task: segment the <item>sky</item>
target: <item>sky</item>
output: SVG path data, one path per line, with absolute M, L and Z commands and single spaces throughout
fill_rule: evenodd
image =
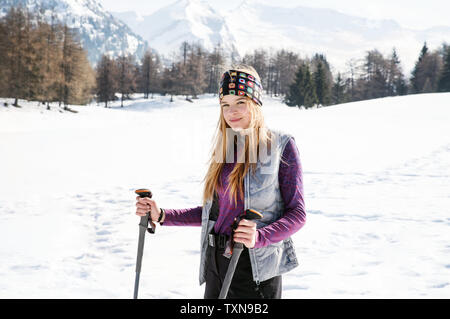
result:
M 327 8 L 336 10 L 340 12 L 370 19 L 392 19 L 398 22 L 403 27 L 414 29 L 423 29 L 441 25 L 450 26 L 450 19 L 448 19 L 448 12 L 450 12 L 450 1 L 444 0 L 429 0 L 425 1 L 409 0 L 366 0 L 362 1 L 358 0 L 338 0 L 277 0 L 275 5 L 287 7 L 304 6 L 319 8 Z M 135 11 L 144 15 L 149 14 L 163 7 L 175 2 L 176 0 L 167 1 L 155 0 L 150 1 L 146 0 L 129 0 L 125 1 L 109 0 L 99 0 L 108 11 L 120 12 L 127 11 Z M 226 1 L 226 7 L 223 0 L 209 0 L 208 2 L 220 12 L 228 11 L 240 4 L 243 0 L 230 0 Z M 275 1 L 263 0 L 258 1 L 268 4 L 273 4 Z

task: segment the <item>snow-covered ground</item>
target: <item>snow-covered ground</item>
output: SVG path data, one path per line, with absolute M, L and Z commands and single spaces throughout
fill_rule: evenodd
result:
M 191 104 L 180 97 L 170 104 L 167 97 L 156 96 L 152 101 L 138 97 L 121 108 L 119 102 L 106 110 L 102 105 L 70 106 L 80 113 L 60 112 L 55 105 L 50 112 L 35 102 L 19 101 L 23 108 L 3 107 L 4 98 L 0 102 L 0 298 L 133 298 L 139 219 L 135 214 L 135 188 L 150 187 L 159 206 L 165 208 L 194 207 L 201 204 L 202 181 L 219 112 L 217 97 L 204 95 Z M 263 109 L 269 127 L 286 130 L 295 136 L 303 165 L 307 224 L 293 237 L 301 265 L 283 277 L 283 298 L 450 298 L 450 93 L 387 98 L 308 110 L 288 108 L 275 98 L 265 98 Z M 141 298 L 202 298 L 204 286 L 198 286 L 200 228 L 158 227 L 155 235 L 147 234 L 139 292 Z

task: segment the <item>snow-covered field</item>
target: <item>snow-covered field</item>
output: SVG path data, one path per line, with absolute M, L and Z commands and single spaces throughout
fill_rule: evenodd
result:
M 201 190 L 213 133 L 219 116 L 218 97 L 204 95 L 191 104 L 180 97 L 171 103 L 161 95 L 147 101 L 138 97 L 121 108 L 119 102 L 107 110 L 101 105 L 73 106 L 79 113 L 59 112 L 56 107 L 49 112 L 35 102 L 20 101 L 21 109 L 3 106 L 4 98 L 0 102 L 0 298 L 133 298 L 139 219 L 135 214 L 135 188 L 150 187 L 159 206 L 165 208 L 194 207 L 201 204 Z M 263 108 L 268 126 L 285 130 L 295 136 L 303 165 L 307 224 L 293 237 L 301 265 L 283 277 L 283 298 L 450 298 L 450 93 L 387 98 L 310 110 L 288 108 L 275 98 L 266 98 Z M 162 227 L 153 235 L 147 234 L 140 285 L 140 298 L 202 298 L 204 286 L 198 286 L 200 228 Z

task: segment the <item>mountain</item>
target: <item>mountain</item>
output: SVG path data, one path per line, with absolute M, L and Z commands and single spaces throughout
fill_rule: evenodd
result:
M 142 37 L 136 34 L 124 23 L 107 12 L 98 1 L 94 0 L 0 0 L 0 17 L 5 15 L 11 7 L 16 7 L 21 6 L 28 9 L 32 12 L 43 16 L 47 22 L 51 22 L 52 13 L 54 13 L 58 22 L 65 23 L 71 28 L 75 29 L 79 33 L 81 42 L 83 46 L 88 52 L 88 57 L 90 62 L 95 65 L 104 53 L 114 56 L 124 53 L 133 55 L 138 59 L 142 57 L 147 46 Z
M 256 0 L 244 0 L 238 5 L 226 10 L 222 8 L 220 14 L 204 1 L 198 0 L 180 0 L 161 9 L 148 16 L 140 16 L 131 12 L 114 14 L 128 23 L 133 30 L 147 40 L 150 46 L 162 53 L 167 54 L 178 49 L 182 41 L 200 40 L 209 50 L 218 40 L 222 43 L 226 51 L 230 53 L 235 51 L 241 56 L 261 48 L 278 50 L 283 48 L 298 52 L 302 57 L 322 53 L 326 55 L 330 63 L 339 71 L 347 70 L 346 64 L 349 60 L 362 58 L 368 50 L 377 49 L 387 57 L 395 46 L 406 73 L 411 71 L 425 40 L 430 48 L 440 46 L 444 40 L 450 39 L 450 27 L 440 27 L 423 30 L 415 30 L 404 28 L 393 20 L 373 20 L 341 13 L 334 10 L 299 6 L 288 8 L 260 2 Z
M 291 8 L 277 7 L 275 3 L 270 5 L 259 3 L 254 0 L 244 0 L 238 7 L 228 12 L 225 18 L 231 28 L 231 32 L 236 35 L 237 48 L 248 51 L 263 47 L 267 48 L 272 47 L 277 49 L 284 48 L 293 50 L 303 55 L 311 56 L 315 53 L 324 53 L 335 68 L 341 71 L 346 69 L 346 64 L 350 59 L 363 57 L 366 51 L 376 49 L 386 55 L 391 54 L 393 48 L 395 47 L 402 61 L 405 71 L 409 72 L 413 67 L 424 41 L 428 43 L 430 48 L 441 45 L 442 42 L 450 37 L 449 28 L 442 28 L 430 29 L 425 32 L 417 30 L 406 29 L 393 20 L 373 20 L 341 13 L 334 10 L 299 6 Z
M 174 52 L 179 53 L 180 45 L 183 41 L 200 43 L 206 50 L 213 51 L 219 42 L 223 50 L 230 58 L 233 54 L 235 58 L 239 57 L 235 39 L 230 30 L 229 26 L 223 17 L 205 1 L 197 0 L 180 0 L 158 10 L 151 15 L 143 16 L 139 16 L 134 12 L 112 13 L 117 17 L 127 23 L 135 32 L 139 34 L 148 42 L 149 46 L 155 49 L 162 54 L 169 56 Z

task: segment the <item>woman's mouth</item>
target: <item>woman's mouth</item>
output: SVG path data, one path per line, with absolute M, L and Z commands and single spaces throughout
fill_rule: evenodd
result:
M 237 119 L 233 119 L 235 120 L 231 119 L 230 118 L 230 122 L 236 122 L 241 120 L 241 118 Z

